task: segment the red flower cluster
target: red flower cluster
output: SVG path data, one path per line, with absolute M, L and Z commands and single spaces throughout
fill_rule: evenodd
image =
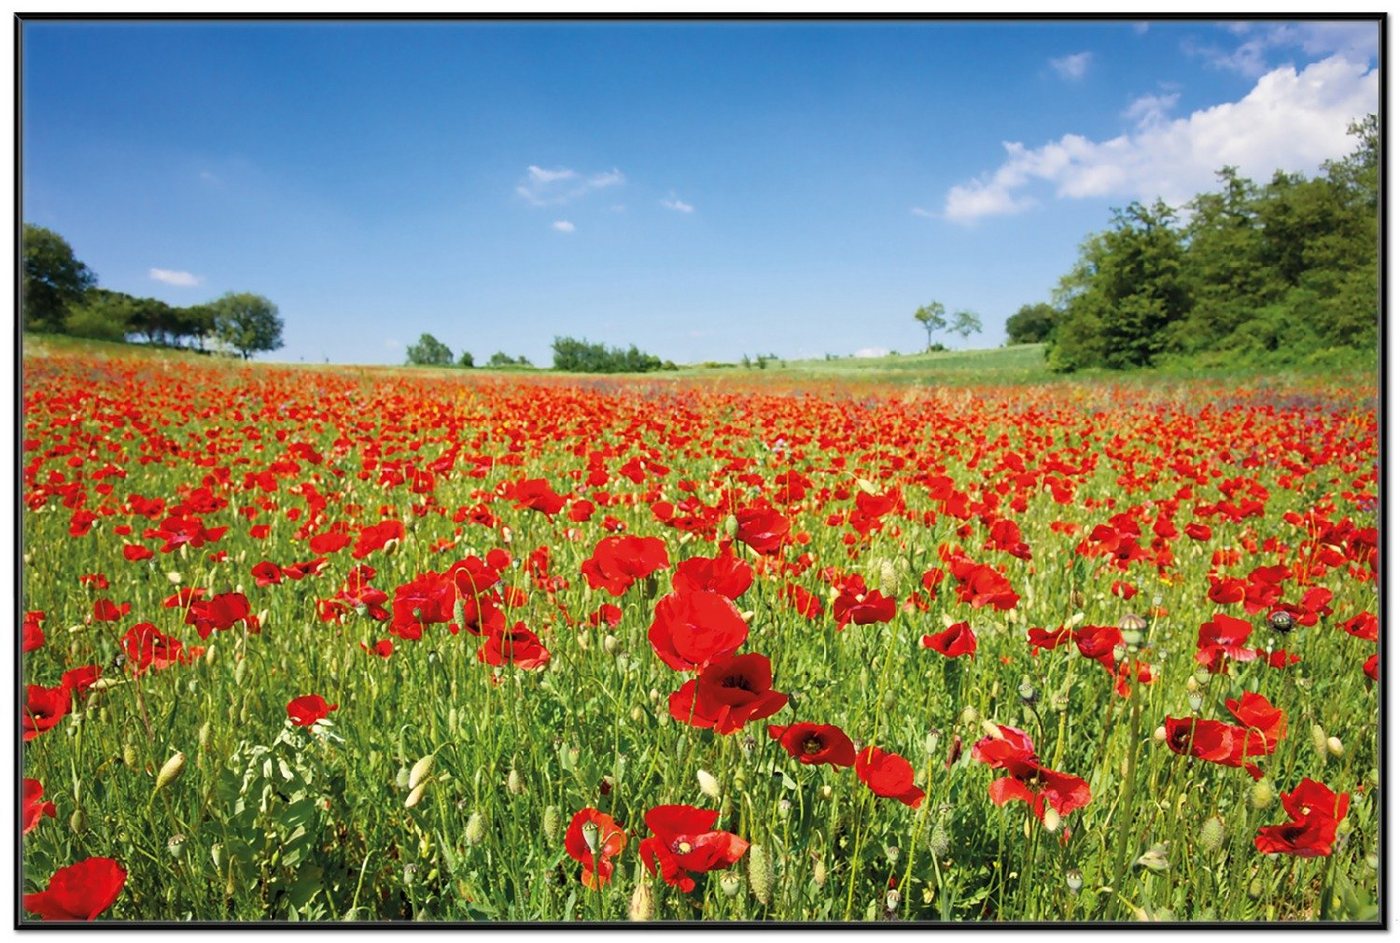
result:
M 1338 825 L 1345 818 L 1350 798 L 1350 793 L 1334 794 L 1325 784 L 1306 778 L 1290 793 L 1281 793 L 1280 800 L 1291 818 L 1286 824 L 1261 827 L 1255 839 L 1256 849 L 1265 854 L 1286 854 L 1302 857 L 1331 856 Z
M 662 805 L 653 808 L 645 814 L 645 822 L 653 834 L 640 843 L 638 851 L 647 870 L 654 875 L 659 873 L 666 883 L 688 893 L 696 887 L 693 875 L 729 867 L 736 863 L 748 849 L 749 843 L 736 835 L 713 828 L 719 817 L 719 812 L 686 805 Z
M 1076 776 L 1047 768 L 1040 763 L 1032 741 L 1024 731 L 1004 725 L 996 725 L 996 732 L 978 741 L 973 747 L 972 758 L 995 769 L 1004 769 L 1011 775 L 993 781 L 989 786 L 989 793 L 994 804 L 1000 806 L 1010 801 L 1024 801 L 1030 804 L 1032 811 L 1043 823 L 1047 807 L 1062 816 L 1086 806 L 1092 798 L 1087 782 Z
M 1225 707 L 1244 726 L 1236 726 L 1213 720 L 1193 718 L 1165 718 L 1166 743 L 1173 752 L 1217 764 L 1245 768 L 1255 780 L 1261 778 L 1262 770 L 1255 764 L 1248 762 L 1248 758 L 1273 754 L 1287 729 L 1286 713 L 1271 704 L 1266 697 L 1247 691 L 1239 700 L 1228 699 Z

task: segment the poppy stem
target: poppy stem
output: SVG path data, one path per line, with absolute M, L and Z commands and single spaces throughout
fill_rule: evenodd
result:
M 1127 875 L 1131 873 L 1131 862 L 1126 861 L 1129 833 L 1132 827 L 1133 817 L 1130 812 L 1135 786 L 1136 763 L 1139 744 L 1141 709 L 1137 687 L 1133 686 L 1130 691 L 1131 711 L 1130 736 L 1126 760 L 1127 765 L 1118 805 L 1120 824 L 1113 861 L 1118 865 L 1120 874 Z

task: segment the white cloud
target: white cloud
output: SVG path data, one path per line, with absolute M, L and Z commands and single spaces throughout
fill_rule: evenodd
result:
M 1300 50 L 1310 58 L 1324 58 L 1339 55 L 1351 61 L 1368 63 L 1378 58 L 1378 29 L 1376 23 L 1343 21 L 1310 21 L 1294 23 L 1268 22 L 1242 22 L 1225 24 L 1224 29 L 1238 42 L 1227 49 L 1213 43 L 1201 45 L 1189 39 L 1182 45 L 1185 52 L 1205 59 L 1211 66 L 1237 72 L 1251 78 L 1258 78 L 1273 69 L 1275 56 L 1286 60 L 1288 52 Z
M 1092 56 L 1091 52 L 1085 51 L 1050 60 L 1050 64 L 1061 77 L 1067 80 L 1077 80 L 1083 78 L 1087 71 Z
M 684 202 L 674 196 L 660 201 L 662 206 L 671 210 L 687 214 L 692 213 L 694 209 L 693 205 Z
M 865 347 L 855 351 L 853 355 L 856 358 L 876 358 L 885 356 L 890 353 L 889 349 L 881 347 Z
M 1117 197 L 1150 200 L 1159 197 L 1174 205 L 1214 186 L 1215 172 L 1225 165 L 1235 165 L 1244 176 L 1265 180 L 1276 170 L 1313 173 L 1324 160 L 1341 157 L 1356 148 L 1346 129 L 1349 123 L 1378 109 L 1378 72 L 1365 64 L 1335 56 L 1296 71 L 1289 65 L 1265 74 L 1242 100 L 1212 106 L 1181 118 L 1167 119 L 1166 112 L 1175 102 L 1173 95 L 1139 98 L 1128 111 L 1139 122 L 1136 130 L 1102 142 L 1071 133 L 1035 149 L 1018 142 L 1004 142 L 1007 158 L 995 171 L 948 190 L 943 217 L 958 222 L 970 222 L 983 216 L 1014 214 L 1038 204 L 1025 190 L 1034 183 L 1049 184 L 1058 198 Z
M 1160 122 L 1174 108 L 1180 97 L 1178 93 L 1156 95 L 1144 95 L 1133 101 L 1123 113 L 1123 117 L 1133 121 L 1141 128 Z
M 911 214 L 919 217 L 933 219 L 939 218 L 937 213 L 918 206 L 911 207 Z
M 185 271 L 169 270 L 158 268 L 150 268 L 148 275 L 153 280 L 179 287 L 191 287 L 199 285 L 202 281 L 201 277 Z
M 625 176 L 617 169 L 584 176 L 571 168 L 548 169 L 530 164 L 524 181 L 516 187 L 516 193 L 534 206 L 543 206 L 564 204 L 598 190 L 619 185 L 625 182 Z
M 557 231 L 566 234 L 575 232 L 576 228 L 572 222 L 565 220 L 559 220 L 552 223 L 552 228 Z

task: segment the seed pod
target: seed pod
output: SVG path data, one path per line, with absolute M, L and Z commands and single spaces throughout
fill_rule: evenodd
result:
M 738 893 L 742 886 L 742 880 L 738 874 L 731 871 L 721 875 L 720 880 L 720 886 L 723 893 L 728 897 L 733 897 Z
M 1081 872 L 1076 868 L 1071 868 L 1065 874 L 1066 884 L 1070 891 L 1076 893 L 1083 887 L 1083 877 Z
M 653 919 L 654 913 L 654 901 L 650 883 L 644 879 L 638 883 L 631 897 L 629 909 L 629 920 L 643 922 Z
M 435 754 L 429 753 L 418 760 L 409 771 L 407 785 L 410 790 L 414 789 L 424 781 L 433 767 Z
M 551 805 L 544 810 L 542 818 L 542 830 L 547 843 L 551 845 L 555 844 L 558 838 L 560 821 L 558 807 Z
M 464 839 L 469 846 L 477 845 L 484 839 L 486 830 L 484 818 L 479 811 L 473 811 L 469 817 L 464 832 Z
M 177 860 L 182 857 L 185 849 L 186 836 L 182 834 L 175 834 L 168 839 L 167 844 L 167 849 L 171 856 Z
M 975 707 L 968 705 L 963 708 L 959 717 L 959 722 L 970 726 L 979 724 L 981 720 L 981 716 Z
M 186 763 L 186 756 L 181 752 L 177 752 L 164 763 L 157 776 L 154 791 L 158 792 L 178 779 L 184 770 Z
M 1046 831 L 1053 833 L 1059 830 L 1061 824 L 1061 816 L 1054 808 L 1047 805 L 1045 809 L 1042 824 Z
M 1216 814 L 1206 818 L 1201 827 L 1198 839 L 1198 848 L 1205 853 L 1214 853 L 1222 847 L 1225 831 L 1225 820 Z
M 407 809 L 412 809 L 419 803 L 427 787 L 427 781 L 419 783 L 416 787 L 412 787 L 405 801 L 404 806 Z
M 752 844 L 749 850 L 748 873 L 749 884 L 755 898 L 762 904 L 767 905 L 771 898 L 773 876 L 772 865 L 767 849 L 763 845 Z
M 1253 784 L 1248 795 L 1248 800 L 1251 807 L 1257 810 L 1262 810 L 1267 808 L 1273 803 L 1275 795 L 1272 785 L 1268 779 L 1261 779 Z
M 401 766 L 398 770 L 395 777 L 395 782 L 396 788 L 403 790 L 409 788 L 410 772 L 408 766 Z

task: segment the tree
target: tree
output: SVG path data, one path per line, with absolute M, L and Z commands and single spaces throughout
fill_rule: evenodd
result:
M 927 334 L 927 348 L 931 349 L 933 345 L 932 337 L 935 331 L 946 329 L 945 308 L 943 304 L 934 301 L 917 309 L 914 315 L 914 319 L 922 324 Z
M 1056 325 L 1059 314 L 1053 306 L 1044 302 L 1024 305 L 1006 321 L 1007 344 L 1018 344 L 1041 343 L 1049 338 Z
M 426 366 L 448 366 L 452 364 L 453 356 L 450 348 L 428 333 L 423 333 L 417 343 L 409 346 L 407 350 L 407 363 L 411 365 Z
M 256 294 L 229 292 L 211 304 L 214 314 L 214 334 L 220 342 L 238 351 L 245 360 L 253 353 L 280 349 L 283 345 L 281 333 L 283 325 L 276 306 L 266 298 Z
M 176 334 L 178 329 L 176 309 L 165 302 L 154 298 L 134 298 L 130 299 L 131 312 L 130 330 L 145 337 L 147 343 L 167 345 Z
M 980 333 L 982 329 L 980 318 L 973 312 L 966 310 L 958 310 L 954 315 L 953 322 L 950 329 L 961 336 L 965 340 L 973 333 Z
M 464 368 L 474 368 L 474 358 L 470 351 L 463 351 L 458 360 L 458 365 Z
M 29 330 L 63 332 L 69 308 L 81 302 L 85 293 L 96 285 L 96 275 L 76 258 L 70 245 L 58 234 L 48 229 L 25 223 L 22 232 L 23 268 L 21 298 L 24 327 Z
M 69 309 L 64 321 L 64 332 L 77 337 L 119 342 L 123 342 L 130 331 L 135 299 L 122 293 L 93 287 L 84 295 L 83 300 Z

